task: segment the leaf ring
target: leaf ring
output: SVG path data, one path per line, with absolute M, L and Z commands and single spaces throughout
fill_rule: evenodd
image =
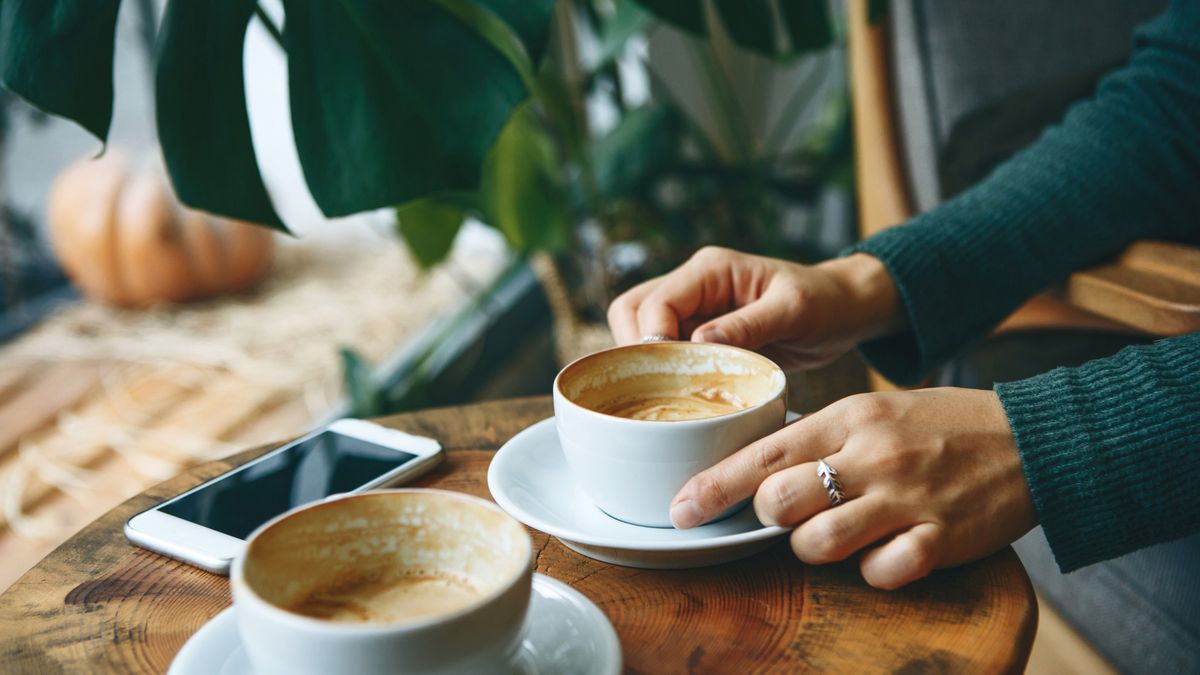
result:
M 827 492 L 832 506 L 838 506 L 846 501 L 844 490 L 841 482 L 838 478 L 838 473 L 836 469 L 829 465 L 824 459 L 818 460 L 817 476 L 822 479 L 822 483 Z

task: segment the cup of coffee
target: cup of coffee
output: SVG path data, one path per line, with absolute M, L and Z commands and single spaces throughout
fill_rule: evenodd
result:
M 493 504 L 470 495 L 429 489 L 400 489 L 339 496 L 296 509 L 265 524 L 252 535 L 243 554 L 234 561 L 231 582 L 240 636 L 257 673 L 481 673 L 506 672 L 519 645 L 531 591 L 533 558 L 530 539 L 524 527 Z
M 783 427 L 786 413 L 786 376 L 776 364 L 757 353 L 724 345 L 683 342 L 660 342 L 612 348 L 586 356 L 566 366 L 557 376 L 552 390 L 558 436 L 571 472 L 596 506 L 614 518 L 641 526 L 670 527 L 669 504 L 688 479 L 750 443 Z

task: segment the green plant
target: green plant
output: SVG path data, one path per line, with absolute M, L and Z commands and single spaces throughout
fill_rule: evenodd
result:
M 735 44 L 777 60 L 828 46 L 835 38 L 826 0 L 710 0 L 606 0 L 322 0 L 283 0 L 284 28 L 276 28 L 254 0 L 169 0 L 159 28 L 156 55 L 156 121 L 165 162 L 181 200 L 190 206 L 284 230 L 263 184 L 252 145 L 244 93 L 242 53 L 247 24 L 260 19 L 287 53 L 291 114 L 296 144 L 309 190 L 326 216 L 340 216 L 383 207 L 397 207 L 399 232 L 422 264 L 434 264 L 445 255 L 464 216 L 473 214 L 499 229 L 518 251 L 571 247 L 576 223 L 595 216 L 608 236 L 654 240 L 688 228 L 685 220 L 704 210 L 706 194 L 726 190 L 748 205 L 773 186 L 803 191 L 813 184 L 779 168 L 779 158 L 720 157 L 675 106 L 661 103 L 625 110 L 617 61 L 627 40 L 660 19 L 702 37 L 720 24 Z M 119 0 L 0 1 L 0 83 L 43 110 L 74 120 L 104 142 L 112 115 L 112 50 Z M 584 99 L 606 87 L 622 111 L 618 125 L 597 138 L 588 131 Z M 654 180 L 689 180 L 700 199 L 684 209 L 656 204 L 647 195 Z M 571 48 L 577 31 L 589 31 L 599 46 L 585 64 Z M 685 157 L 681 149 L 689 144 L 701 148 L 700 157 Z M 819 164 L 809 152 L 806 172 Z

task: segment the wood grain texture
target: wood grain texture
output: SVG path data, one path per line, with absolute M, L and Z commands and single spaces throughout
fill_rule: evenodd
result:
M 579 556 L 543 533 L 533 531 L 538 570 L 582 590 L 606 612 L 621 638 L 628 673 L 826 672 L 1016 672 L 1025 666 L 1038 615 L 1030 583 L 1011 549 L 963 568 L 939 572 L 896 593 L 868 588 L 852 565 L 804 566 L 782 544 L 744 561 L 696 570 L 654 571 L 617 567 Z M 107 513 L 52 553 L 0 597 L 0 670 L 7 673 L 76 671 L 144 673 L 164 671 L 184 641 L 230 602 L 227 580 L 130 546 L 120 533 L 124 521 L 135 513 L 261 453 L 262 447 L 201 466 L 155 487 Z M 423 484 L 488 497 L 486 471 L 494 451 L 519 430 L 551 414 L 550 399 L 541 397 L 419 412 L 385 419 L 390 426 L 440 439 L 448 451 L 446 460 Z
M 859 234 L 862 239 L 906 220 L 915 212 L 900 151 L 899 133 L 895 125 L 891 77 L 888 56 L 886 28 L 884 24 L 870 25 L 868 21 L 868 0 L 851 0 L 848 4 L 848 33 L 853 111 L 856 181 L 859 210 Z
M 1200 331 L 1200 248 L 1181 244 L 1143 240 L 1128 247 L 1116 261 L 1071 274 L 1061 293 L 1064 299 L 1072 305 L 1145 333 L 1157 336 L 1174 336 Z

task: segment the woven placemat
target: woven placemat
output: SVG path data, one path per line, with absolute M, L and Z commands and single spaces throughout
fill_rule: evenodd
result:
M 348 241 L 281 240 L 271 274 L 259 288 L 247 294 L 148 310 L 124 310 L 85 300 L 66 307 L 0 350 L 0 375 L 30 373 L 63 363 L 96 364 L 99 384 L 84 398 L 59 411 L 46 425 L 31 430 L 10 447 L 0 447 L 0 523 L 19 536 L 54 540 L 62 535 L 53 522 L 38 518 L 36 505 L 45 495 L 45 486 L 70 494 L 86 505 L 98 457 L 121 458 L 134 478 L 128 488 L 145 487 L 194 463 L 230 453 L 234 448 L 226 438 L 213 437 L 207 420 L 150 414 L 154 401 L 130 401 L 129 392 L 149 376 L 169 382 L 174 393 L 221 391 L 226 406 L 246 406 L 300 399 L 314 421 L 329 411 L 342 393 L 339 347 L 350 347 L 370 361 L 382 361 L 432 319 L 460 304 L 495 278 L 506 262 L 505 254 L 484 248 L 458 249 L 447 263 L 423 273 L 394 238 L 355 238 Z

